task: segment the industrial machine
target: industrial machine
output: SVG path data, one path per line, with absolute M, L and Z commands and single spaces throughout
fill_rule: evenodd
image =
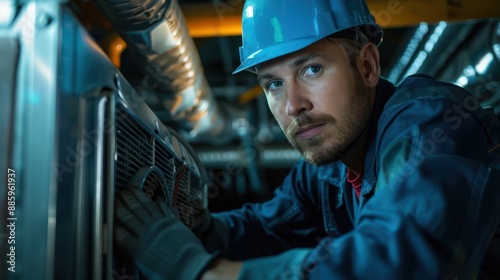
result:
M 112 230 L 114 191 L 129 185 L 139 186 L 154 197 L 163 197 L 176 212 L 179 219 L 189 226 L 192 222 L 195 201 L 207 207 L 207 186 L 205 170 L 192 148 L 181 135 L 161 122 L 98 46 L 67 6 L 51 1 L 45 2 L 28 2 L 19 6 L 12 3 L 2 3 L 1 10 L 13 20 L 3 22 L 0 38 L 2 79 L 1 110 L 2 182 L 10 182 L 2 185 L 2 226 L 0 279 L 110 279 L 119 275 L 135 276 L 135 270 L 113 253 Z

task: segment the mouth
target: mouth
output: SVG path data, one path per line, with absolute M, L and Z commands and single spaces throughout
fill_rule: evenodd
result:
M 303 127 L 299 128 L 295 134 L 296 135 L 294 136 L 302 139 L 306 139 L 311 138 L 319 134 L 325 124 L 321 123 L 322 124 L 307 125 Z

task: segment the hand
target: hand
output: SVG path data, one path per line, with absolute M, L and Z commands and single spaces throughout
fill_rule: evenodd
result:
M 159 199 L 155 202 L 144 191 L 133 185 L 117 193 L 115 201 L 115 214 L 114 235 L 117 248 L 133 259 L 140 272 L 149 280 L 160 279 L 180 279 L 185 280 L 198 279 L 206 268 L 214 261 L 218 254 L 208 254 L 202 244 L 186 226 L 176 219 L 164 200 Z
M 220 252 L 223 254 L 227 252 L 228 243 L 230 239 L 229 232 L 229 226 L 223 217 L 220 217 L 216 214 L 212 215 L 208 209 L 203 206 L 202 200 L 197 198 L 192 203 L 193 207 L 191 213 L 193 218 L 192 223 L 189 224 L 192 231 L 202 243 L 208 252 Z
M 202 200 L 199 198 L 195 198 L 192 203 L 193 207 L 192 215 L 193 219 L 193 224 L 192 222 L 191 228 L 192 232 L 200 238 L 206 234 L 210 229 L 212 225 L 212 216 L 210 212 L 203 204 Z

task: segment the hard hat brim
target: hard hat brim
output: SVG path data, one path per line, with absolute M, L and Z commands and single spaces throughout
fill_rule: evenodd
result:
M 314 39 L 309 38 L 299 39 L 291 41 L 286 42 L 278 43 L 272 46 L 268 47 L 264 50 L 260 50 L 254 53 L 250 56 L 234 70 L 232 74 L 236 74 L 242 71 L 247 70 L 255 73 L 255 71 L 248 69 L 256 66 L 261 63 L 266 62 L 279 57 L 298 51 L 328 36 L 324 36 L 322 37 L 318 37 Z

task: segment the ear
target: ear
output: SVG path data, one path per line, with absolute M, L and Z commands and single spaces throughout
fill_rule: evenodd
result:
M 358 58 L 358 68 L 362 77 L 364 78 L 366 85 L 370 88 L 375 88 L 378 83 L 381 71 L 380 66 L 380 60 L 379 62 L 380 54 L 378 48 L 375 44 L 371 43 L 366 43 L 360 50 Z

